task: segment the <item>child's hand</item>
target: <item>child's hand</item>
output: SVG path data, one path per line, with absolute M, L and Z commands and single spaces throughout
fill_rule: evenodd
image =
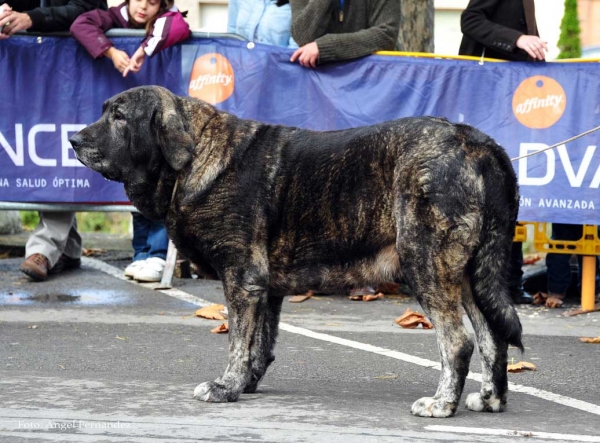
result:
M 117 49 L 112 47 L 105 51 L 104 55 L 112 60 L 115 68 L 122 73 L 126 70 L 130 62 L 129 57 L 126 52 Z
M 126 77 L 130 71 L 135 73 L 139 72 L 143 64 L 146 55 L 144 51 L 143 47 L 140 46 L 132 56 L 128 66 L 123 72 L 123 77 Z

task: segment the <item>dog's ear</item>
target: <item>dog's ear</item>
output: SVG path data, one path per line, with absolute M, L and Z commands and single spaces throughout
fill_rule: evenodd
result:
M 192 155 L 194 144 L 192 138 L 185 129 L 182 118 L 177 112 L 176 107 L 166 107 L 157 111 L 153 119 L 157 133 L 157 138 L 163 155 L 171 167 L 176 171 L 183 169 L 192 159 Z

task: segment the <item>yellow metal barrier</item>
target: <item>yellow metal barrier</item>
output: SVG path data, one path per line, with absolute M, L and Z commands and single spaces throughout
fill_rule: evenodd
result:
M 503 63 L 509 61 L 504 59 L 484 58 L 483 59 L 479 56 L 470 56 L 451 54 L 424 53 L 420 52 L 393 51 L 378 51 L 374 53 L 378 55 L 424 58 L 446 59 L 459 60 L 483 61 L 486 62 L 499 62 Z M 576 62 L 579 63 L 586 62 L 584 63 L 600 62 L 600 58 L 573 58 L 571 59 L 549 60 L 545 62 L 556 63 L 572 63 Z
M 515 234 L 513 240 L 515 242 L 519 242 L 524 243 L 527 239 L 527 229 L 525 225 L 528 224 L 535 224 L 535 222 L 517 222 L 517 224 L 515 230 Z
M 581 302 L 583 311 L 595 311 L 595 288 L 596 266 L 596 256 L 600 254 L 600 240 L 598 236 L 598 227 L 594 225 L 583 225 L 583 234 L 581 239 L 573 241 L 565 240 L 553 240 L 548 235 L 548 229 L 551 224 L 543 222 L 519 222 L 516 227 L 514 239 L 515 242 L 524 242 L 527 238 L 527 230 L 526 225 L 534 225 L 534 237 L 533 246 L 538 252 L 584 255 L 583 260 L 581 273 L 582 289 L 582 297 Z

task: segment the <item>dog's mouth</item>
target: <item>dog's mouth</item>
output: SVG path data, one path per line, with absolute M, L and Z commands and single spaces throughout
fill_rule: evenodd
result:
M 102 155 L 97 151 L 89 150 L 85 150 L 81 148 L 74 149 L 74 151 L 77 159 L 85 166 L 100 173 L 99 168 L 102 164 Z
M 104 156 L 99 151 L 86 149 L 86 150 L 79 147 L 74 150 L 77 159 L 85 166 L 101 174 L 106 180 L 118 182 L 122 182 L 119 178 L 117 171 L 109 166 Z
M 88 168 L 90 168 L 90 167 L 86 161 L 86 159 L 80 154 L 79 149 L 78 147 L 77 149 L 73 149 L 73 150 L 78 161 Z

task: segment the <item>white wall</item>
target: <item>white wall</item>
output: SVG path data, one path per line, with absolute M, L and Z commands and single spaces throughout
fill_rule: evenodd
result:
M 436 9 L 434 19 L 434 51 L 436 54 L 447 55 L 457 55 L 462 37 L 462 33 L 460 27 L 460 17 L 462 10 L 454 9 Z
M 209 2 L 196 2 L 199 6 L 199 23 L 197 27 L 192 26 L 193 30 L 198 30 L 214 32 L 226 32 L 227 27 L 228 7 L 228 3 L 226 2 L 219 3 L 215 2 L 207 3 Z
M 564 12 L 564 0 L 535 0 L 536 8 L 536 18 L 540 35 L 542 39 L 548 42 L 549 48 L 548 59 L 555 59 L 558 55 L 559 51 L 557 44 L 560 34 L 560 25 Z

